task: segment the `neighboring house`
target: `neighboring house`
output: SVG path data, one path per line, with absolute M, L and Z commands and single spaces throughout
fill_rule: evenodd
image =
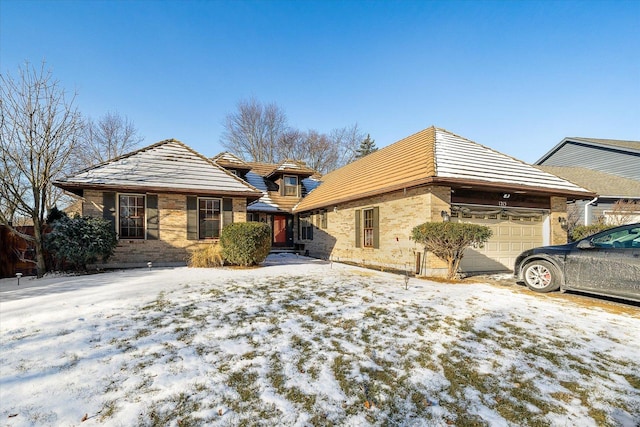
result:
M 604 139 L 578 138 L 573 137 L 564 139 L 535 163 L 541 169 L 559 176 L 596 193 L 597 197 L 587 201 L 577 201 L 571 209 L 575 210 L 578 217 L 577 224 L 589 225 L 602 220 L 613 223 L 619 223 L 621 215 L 613 206 L 620 201 L 627 201 L 638 205 L 638 212 L 625 212 L 624 216 L 627 221 L 640 220 L 640 141 L 625 141 Z
M 57 186 L 82 198 L 82 215 L 103 217 L 111 221 L 118 235 L 119 242 L 109 266 L 143 266 L 150 262 L 154 265 L 171 265 L 184 264 L 190 251 L 217 241 L 221 231 L 227 224 L 246 221 L 247 205 L 263 196 L 262 192 L 179 141 L 166 140 L 87 169 L 55 182 Z
M 493 229 L 493 237 L 481 248 L 468 248 L 460 268 L 465 272 L 512 270 L 515 258 L 523 250 L 548 244 L 567 243 L 566 230 L 562 227 L 566 214 L 566 200 L 591 200 L 595 194 L 575 184 L 440 128 L 430 127 L 332 172 L 321 178 L 322 183 L 293 209 L 299 218 L 301 232 L 297 240 L 314 257 L 358 263 L 385 268 L 415 271 L 420 274 L 441 275 L 446 271 L 446 265 L 429 253 L 425 255 L 422 248 L 410 239 L 412 228 L 424 222 L 447 220 L 485 225 Z
M 316 171 L 307 167 L 303 162 L 287 160 L 279 164 L 252 162 L 246 162 L 231 153 L 223 152 L 212 158 L 215 163 L 241 178 L 262 192 L 262 197 L 247 206 L 247 220 L 264 222 L 270 224 L 272 231 L 272 246 L 278 248 L 294 248 L 295 235 L 297 231 L 294 226 L 294 217 L 292 210 L 306 195 L 318 185 L 318 181 L 310 177 L 317 175 Z

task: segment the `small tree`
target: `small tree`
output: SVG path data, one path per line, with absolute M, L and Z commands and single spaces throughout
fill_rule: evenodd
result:
M 101 218 L 85 217 L 68 218 L 64 216 L 52 223 L 52 231 L 46 237 L 45 241 L 46 249 L 52 253 L 59 264 L 65 263 L 75 270 L 78 271 L 87 269 L 87 264 L 93 263 L 100 259 L 105 262 L 113 253 L 117 245 L 117 236 L 111 225 L 110 221 Z
M 375 140 L 371 139 L 368 133 L 367 136 L 364 140 L 362 140 L 359 147 L 356 151 L 356 158 L 358 159 L 363 157 L 378 150 L 378 149 L 375 145 Z
M 428 222 L 412 228 L 412 239 L 418 243 L 424 245 L 425 251 L 429 251 L 448 264 L 448 272 L 447 277 L 452 280 L 457 272 L 464 253 L 465 249 L 473 245 L 483 245 L 492 235 L 492 231 L 489 227 L 473 224 L 446 222 Z
M 233 223 L 224 227 L 221 233 L 220 239 L 220 243 L 224 260 L 233 265 L 248 266 L 260 264 L 265 260 L 270 251 L 271 245 L 271 229 L 267 224 L 255 222 L 248 222 L 244 223 Z

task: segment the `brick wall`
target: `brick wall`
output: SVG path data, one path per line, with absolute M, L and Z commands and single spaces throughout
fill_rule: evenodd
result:
M 146 266 L 148 262 L 152 262 L 154 266 L 173 265 L 185 265 L 189 252 L 204 246 L 217 243 L 217 240 L 200 241 L 187 239 L 187 219 L 186 196 L 177 194 L 158 194 L 159 240 L 127 239 L 119 240 L 114 256 L 108 261 L 108 267 L 133 266 Z M 89 216 L 102 217 L 102 192 L 94 191 L 85 191 L 83 206 L 83 216 Z M 246 198 L 233 198 L 233 212 L 234 222 L 246 222 Z
M 382 269 L 408 270 L 413 273 L 416 269 L 416 254 L 419 253 L 423 262 L 421 273 L 427 275 L 441 275 L 446 273 L 446 265 L 430 253 L 424 258 L 423 248 L 410 239 L 411 230 L 417 225 L 429 221 L 442 221 L 440 211 L 450 209 L 450 189 L 446 187 L 421 187 L 386 194 L 359 201 L 351 202 L 327 208 L 327 228 L 316 227 L 317 221 L 313 218 L 313 240 L 297 240 L 304 245 L 310 256 L 378 267 Z M 355 210 L 379 207 L 379 248 L 355 248 Z

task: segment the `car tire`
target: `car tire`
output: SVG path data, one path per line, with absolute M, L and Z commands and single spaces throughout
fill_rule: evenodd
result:
M 529 262 L 523 269 L 523 275 L 524 281 L 528 288 L 533 291 L 544 293 L 558 290 L 560 287 L 560 274 L 555 266 L 548 261 L 540 260 Z

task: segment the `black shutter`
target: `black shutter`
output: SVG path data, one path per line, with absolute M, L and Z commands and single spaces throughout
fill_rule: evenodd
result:
M 112 225 L 112 229 L 117 232 L 116 225 L 116 192 L 103 192 L 103 218 L 110 221 Z
M 233 199 L 229 198 L 224 198 L 223 201 L 223 220 L 222 224 L 223 228 L 226 225 L 233 223 Z
M 379 247 L 379 208 L 374 206 L 373 211 L 373 247 L 376 249 L 380 248 Z
M 361 240 L 361 210 L 355 210 L 355 247 L 359 249 L 362 245 Z
M 146 198 L 147 234 L 147 240 L 159 240 L 159 226 L 158 203 L 158 195 L 147 195 Z
M 198 213 L 197 196 L 187 196 L 186 205 L 187 203 L 187 240 L 198 240 Z

